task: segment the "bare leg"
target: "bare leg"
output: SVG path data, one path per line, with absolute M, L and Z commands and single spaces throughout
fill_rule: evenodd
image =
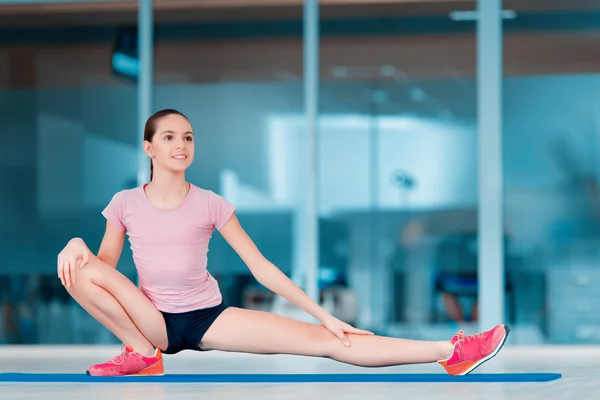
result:
M 433 362 L 450 357 L 454 346 L 448 342 L 437 342 L 417 341 L 376 336 L 356 335 L 347 335 L 352 346 L 346 347 L 322 325 L 302 322 L 266 312 L 247 310 L 236 308 L 228 308 L 217 319 L 207 332 L 201 342 L 200 347 L 206 350 L 217 350 L 264 354 L 288 354 L 331 358 L 335 360 L 354 365 L 368 367 L 376 367 Z
M 128 279 L 114 268 L 104 263 L 96 257 L 91 257 L 87 266 L 77 270 L 76 281 L 68 290 L 72 297 L 88 312 L 121 340 L 125 344 L 147 356 L 153 355 L 155 346 L 163 350 L 169 345 L 163 316 L 142 292 Z

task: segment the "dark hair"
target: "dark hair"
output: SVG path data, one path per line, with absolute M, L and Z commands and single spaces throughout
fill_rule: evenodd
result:
M 164 117 L 171 115 L 178 115 L 184 117 L 189 123 L 189 119 L 184 114 L 179 111 L 172 109 L 164 109 L 156 112 L 150 117 L 147 119 L 144 130 L 144 141 L 152 142 L 152 140 L 156 132 L 156 126 L 159 120 Z M 153 164 L 151 158 L 150 163 L 150 180 L 152 180 L 153 174 Z

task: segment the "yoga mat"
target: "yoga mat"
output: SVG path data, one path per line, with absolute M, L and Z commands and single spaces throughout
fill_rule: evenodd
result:
M 517 373 L 495 374 L 471 374 L 464 376 L 452 376 L 445 374 L 169 374 L 162 376 L 97 377 L 89 376 L 84 373 L 78 374 L 0 373 L 0 382 L 88 383 L 117 382 L 122 383 L 143 382 L 166 383 L 338 383 L 342 382 L 349 383 L 385 383 L 436 382 L 440 383 L 467 382 L 545 382 L 561 379 L 562 375 L 558 373 Z

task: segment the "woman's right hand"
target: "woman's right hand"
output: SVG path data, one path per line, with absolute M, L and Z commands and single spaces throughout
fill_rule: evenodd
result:
M 75 238 L 71 240 L 59 254 L 58 259 L 57 272 L 62 284 L 68 287 L 75 283 L 75 274 L 77 267 L 82 268 L 89 262 L 90 252 L 87 246 L 83 240 L 79 238 Z

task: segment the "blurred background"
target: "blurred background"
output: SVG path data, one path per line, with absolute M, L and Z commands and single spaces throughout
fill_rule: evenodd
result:
M 306 21 L 302 0 L 154 0 L 152 18 L 153 51 L 150 113 L 162 108 L 177 108 L 190 118 L 196 133 L 196 159 L 187 176 L 192 183 L 219 193 L 237 206 L 239 219 L 266 257 L 305 288 L 316 284 L 322 307 L 355 326 L 392 336 L 438 340 L 461 328 L 476 329 L 479 319 L 479 171 L 478 142 L 486 132 L 479 127 L 476 0 L 321 0 L 318 17 L 318 53 L 306 55 Z M 118 340 L 72 301 L 56 276 L 56 256 L 71 237 L 82 237 L 95 252 L 104 234 L 105 221 L 100 213 L 116 191 L 138 186 L 141 145 L 138 13 L 137 1 L 11 1 L 0 8 L 0 344 L 114 344 Z M 600 342 L 599 197 L 600 147 L 596 84 L 600 85 L 600 0 L 504 0 L 502 15 L 502 75 L 497 77 L 501 90 L 502 229 L 502 288 L 503 320 L 513 327 L 515 344 L 591 344 Z M 297 316 L 297 312 L 259 285 L 233 250 L 216 234 L 210 246 L 209 267 L 229 304 Z M 318 61 L 319 80 L 313 104 L 318 104 L 315 170 L 310 166 L 305 65 L 308 56 Z M 127 243 L 118 269 L 130 278 L 137 277 Z M 312 259 L 303 249 L 317 249 L 313 274 L 305 273 Z M 308 198 L 309 188 L 316 188 L 316 198 Z

